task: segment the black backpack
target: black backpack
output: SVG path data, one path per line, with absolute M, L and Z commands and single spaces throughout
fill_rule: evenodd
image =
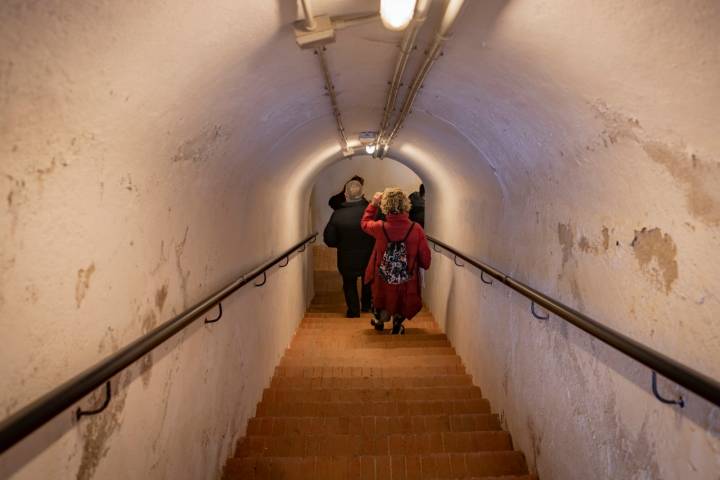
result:
M 415 222 L 413 222 L 404 238 L 400 241 L 391 241 L 385 229 L 385 223 L 383 222 L 382 226 L 384 234 L 388 242 L 388 244 L 379 267 L 379 272 L 383 280 L 388 284 L 395 285 L 405 283 L 410 279 L 411 275 L 408 264 L 407 248 L 405 243 L 414 227 Z

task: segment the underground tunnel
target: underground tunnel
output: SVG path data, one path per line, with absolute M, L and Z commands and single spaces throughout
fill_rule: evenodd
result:
M 7 0 L 0 5 L 0 414 L 0 479 L 122 479 L 300 478 L 717 479 L 720 465 L 720 259 L 720 3 L 715 0 L 485 0 L 323 0 L 90 2 Z M 348 320 L 335 310 L 334 252 L 322 245 L 322 231 L 331 213 L 326 199 L 358 172 L 369 180 L 366 195 L 393 184 L 410 193 L 422 182 L 427 190 L 425 231 L 434 250 L 423 288 L 424 309 L 402 337 L 374 332 L 365 317 Z M 319 364 L 321 343 L 337 364 Z

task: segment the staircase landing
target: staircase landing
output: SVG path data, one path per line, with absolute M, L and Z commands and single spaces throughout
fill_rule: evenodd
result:
M 428 311 L 406 323 L 406 335 L 398 336 L 377 332 L 370 327 L 367 314 L 358 319 L 343 319 L 345 308 L 341 295 L 319 293 L 298 329 L 257 409 L 257 414 L 248 424 L 247 435 L 238 442 L 236 454 L 226 463 L 224 479 L 334 479 L 480 479 L 531 480 L 523 454 L 513 449 L 510 435 L 502 430 L 498 416 L 492 413 L 488 402 L 466 372 L 461 360 Z

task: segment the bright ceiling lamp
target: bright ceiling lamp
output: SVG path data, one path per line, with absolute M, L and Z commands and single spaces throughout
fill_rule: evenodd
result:
M 405 29 L 412 19 L 415 7 L 416 0 L 381 0 L 380 11 L 381 19 L 384 26 L 390 30 L 399 31 Z
M 365 146 L 365 150 L 368 155 L 372 155 L 375 152 L 376 148 L 375 144 L 369 144 Z

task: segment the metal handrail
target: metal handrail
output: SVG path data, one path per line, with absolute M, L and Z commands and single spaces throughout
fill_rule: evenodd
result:
M 605 325 L 522 283 L 490 265 L 470 257 L 434 237 L 428 235 L 428 241 L 453 254 L 455 262 L 458 257 L 528 298 L 534 304 L 539 305 L 563 319 L 651 369 L 714 404 L 720 407 L 720 382 L 681 363 Z M 682 407 L 686 404 L 683 399 L 668 401 L 658 395 L 653 373 L 653 392 L 663 403 L 673 403 Z M 547 317 L 537 317 L 543 319 Z
M 0 455 L 4 452 L 65 410 L 99 387 L 108 382 L 115 375 L 150 352 L 158 346 L 188 326 L 226 298 L 261 275 L 266 275 L 266 271 L 287 258 L 298 250 L 304 251 L 306 245 L 315 241 L 319 233 L 315 232 L 271 260 L 246 273 L 180 314 L 171 319 L 47 393 L 0 422 Z M 109 401 L 110 391 L 108 386 L 105 407 Z M 80 412 L 84 414 L 98 413 L 102 409 L 91 412 Z

